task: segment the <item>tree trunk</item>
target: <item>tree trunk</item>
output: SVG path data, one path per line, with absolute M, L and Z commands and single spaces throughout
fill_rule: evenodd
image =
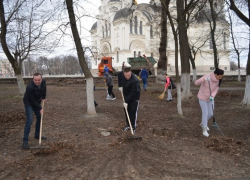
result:
M 184 1 L 182 0 L 178 0 L 177 2 L 176 0 L 177 10 L 177 18 L 179 34 L 180 53 L 181 61 L 181 72 L 182 98 L 188 98 L 192 96 L 192 94 L 190 90 L 190 71 L 189 52 L 189 46 L 187 32 L 186 20 L 186 16 L 184 12 Z
M 195 82 L 197 79 L 197 74 L 196 69 L 193 69 L 193 80 L 191 81 Z
M 248 57 L 246 69 L 246 79 L 245 92 L 244 97 L 241 103 L 248 106 L 250 105 L 250 52 L 248 52 Z M 234 11 L 238 17 L 250 27 L 250 1 L 246 2 L 248 3 L 248 17 L 245 16 L 235 5 L 233 0 L 230 0 L 230 9 Z M 249 44 L 249 49 L 250 47 L 250 42 Z
M 24 95 L 24 94 L 26 90 L 24 82 L 22 75 L 16 75 L 17 83 L 18 83 L 18 87 L 20 95 Z
M 245 90 L 244 97 L 241 103 L 243 105 L 249 106 L 250 104 L 250 75 L 247 75 L 246 77 L 246 81 Z
M 159 51 L 159 55 L 160 55 L 158 63 L 157 72 L 156 82 L 162 84 L 166 83 L 165 82 L 165 74 L 167 71 L 167 58 L 166 54 L 167 42 L 167 18 L 166 9 L 164 5 L 162 3 L 161 21 L 161 35 Z
M 169 6 L 170 0 L 166 0 L 166 5 L 165 3 L 162 5 L 165 5 L 166 13 L 170 22 L 171 27 L 174 38 L 175 46 L 175 65 L 176 77 L 176 81 L 177 97 L 177 110 L 179 115 L 183 115 L 182 110 L 182 103 L 181 94 L 180 81 L 178 65 L 178 37 L 172 17 L 169 10 Z M 162 3 L 163 0 L 161 0 Z
M 73 6 L 73 1 L 71 0 L 66 0 L 67 8 L 68 11 L 71 28 L 74 39 L 75 44 L 77 51 L 78 56 L 80 65 L 84 73 L 86 80 L 87 84 L 86 82 L 87 103 L 87 114 L 90 115 L 95 115 L 96 113 L 94 103 L 94 92 L 93 94 L 94 88 L 93 77 L 87 65 L 84 55 L 84 53 L 80 38 L 78 31 L 76 22 L 75 17 Z
M 7 44 L 6 38 L 7 28 L 7 24 L 5 21 L 5 12 L 3 2 L 2 0 L 0 2 L 0 15 L 1 27 L 0 40 L 2 47 L 3 50 L 6 56 L 11 64 L 16 76 L 18 84 L 18 87 L 20 95 L 24 95 L 25 91 L 25 85 L 21 74 L 21 70 L 22 66 L 21 65 L 21 61 L 20 63 L 19 61 L 20 65 L 18 65 L 17 58 L 14 58 L 10 52 L 8 47 Z

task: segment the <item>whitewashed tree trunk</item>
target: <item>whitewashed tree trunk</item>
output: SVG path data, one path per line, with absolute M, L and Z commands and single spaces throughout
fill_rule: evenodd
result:
M 22 79 L 22 75 L 16 75 L 17 83 L 18 83 L 18 87 L 20 95 L 24 95 L 24 94 L 26 90 L 23 78 Z
M 197 74 L 196 69 L 193 69 L 193 80 L 191 81 L 195 82 L 197 79 Z
M 241 103 L 243 105 L 249 106 L 250 104 L 250 75 L 246 75 L 246 81 L 245 90 L 244 97 Z
M 87 114 L 91 116 L 96 114 L 96 112 L 94 104 L 94 82 L 93 78 L 86 78 L 86 86 L 87 102 Z
M 181 76 L 182 91 L 181 95 L 182 99 L 187 98 L 187 99 L 193 96 L 190 90 L 190 74 L 188 73 L 183 73 Z
M 240 69 L 238 69 L 238 79 L 239 83 L 241 80 L 241 76 Z
M 181 95 L 182 97 L 181 92 L 180 84 L 178 83 L 176 84 L 177 96 L 177 110 L 179 115 L 183 115 L 182 111 L 182 107 L 181 106 L 182 102 Z

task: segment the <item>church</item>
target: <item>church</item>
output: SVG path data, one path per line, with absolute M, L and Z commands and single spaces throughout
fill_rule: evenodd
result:
M 139 57 L 144 55 L 154 58 L 157 62 L 159 59 L 160 30 L 161 16 L 161 5 L 160 0 L 149 0 L 149 3 L 143 3 L 139 4 L 133 0 L 101 0 L 101 5 L 99 8 L 99 13 L 96 17 L 97 21 L 92 26 L 90 31 L 91 35 L 92 48 L 92 69 L 97 69 L 100 59 L 104 56 L 110 56 L 113 58 L 112 63 L 113 67 L 117 70 L 121 70 L 122 62 L 127 62 L 128 58 Z M 202 12 L 196 13 L 193 17 L 188 30 L 188 36 L 190 45 L 197 51 L 195 59 L 196 68 L 197 72 L 206 72 L 214 70 L 213 48 L 211 40 L 210 27 L 209 21 L 208 21 L 210 9 L 209 4 L 203 8 Z M 216 42 L 218 54 L 219 66 L 222 70 L 229 71 L 230 69 L 230 57 L 229 40 L 230 36 L 229 32 L 230 26 L 225 17 L 225 13 L 221 12 L 222 5 L 224 4 L 218 0 L 214 3 L 215 11 L 220 11 L 216 23 Z M 175 68 L 174 50 L 174 40 L 170 24 L 167 24 L 167 54 L 168 62 L 167 66 L 168 70 L 174 72 Z M 176 1 L 172 0 L 170 6 L 171 15 L 176 17 Z M 157 63 L 154 67 L 157 68 Z

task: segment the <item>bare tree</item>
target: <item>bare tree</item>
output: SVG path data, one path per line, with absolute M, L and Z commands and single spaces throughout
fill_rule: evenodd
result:
M 48 33 L 43 31 L 45 24 L 49 21 L 52 16 L 53 11 L 45 11 L 42 6 L 45 0 L 40 1 L 28 0 L 20 0 L 15 2 L 9 1 L 0 0 L 0 13 L 1 27 L 1 31 L 0 35 L 2 48 L 6 56 L 11 64 L 16 76 L 18 84 L 19 91 L 21 95 L 25 93 L 25 87 L 24 82 L 22 76 L 22 63 L 29 55 L 33 51 L 38 51 L 39 49 L 43 49 L 45 40 Z M 7 10 L 5 13 L 5 7 L 6 6 Z
M 193 9 L 192 7 L 196 4 L 194 0 L 190 0 L 189 3 L 185 0 L 178 0 L 177 2 L 176 0 L 177 14 L 177 20 L 179 35 L 180 52 L 181 62 L 181 80 L 182 94 L 182 98 L 188 98 L 192 96 L 192 94 L 190 90 L 190 68 L 189 55 L 190 55 L 188 39 L 187 31 L 188 23 L 189 23 L 188 18 L 189 11 Z
M 235 54 L 236 54 L 236 58 L 238 63 L 238 68 L 237 66 L 235 67 L 233 62 L 231 60 L 230 64 L 230 68 L 235 70 L 238 69 L 238 81 L 241 81 L 241 73 L 240 68 L 241 70 L 240 59 L 240 55 L 243 50 L 242 51 L 239 47 L 238 38 L 235 32 L 234 33 L 234 29 L 233 27 L 235 23 L 234 24 L 233 19 L 232 15 L 233 17 L 232 11 L 231 13 L 228 7 L 227 11 L 228 17 L 230 24 L 230 29 L 231 39 L 233 47 L 232 49 Z
M 165 74 L 167 70 L 167 57 L 166 53 L 167 47 L 167 16 L 165 7 L 162 3 L 161 8 L 161 22 L 160 26 L 161 30 L 160 36 L 160 40 L 159 55 L 160 55 L 158 63 L 157 72 L 157 80 L 158 82 L 166 80 L 165 79 Z M 166 4 L 166 1 L 164 0 L 165 2 Z
M 236 5 L 234 0 L 225 0 L 226 2 L 229 6 L 231 10 L 235 12 L 235 13 L 244 23 L 250 27 L 250 1 L 245 1 L 246 5 L 248 12 L 247 10 L 248 17 L 244 15 L 244 14 Z M 248 57 L 246 69 L 246 79 L 245 92 L 244 97 L 241 103 L 244 105 L 249 106 L 250 104 L 250 50 L 248 53 Z M 249 42 L 249 50 L 250 48 L 250 40 Z M 249 32 L 249 29 L 248 30 Z
M 166 11 L 167 16 L 169 20 L 172 31 L 174 37 L 175 49 L 175 64 L 176 80 L 177 98 L 177 109 L 179 114 L 182 115 L 183 115 L 182 111 L 181 102 L 181 96 L 180 79 L 178 65 L 178 29 L 175 29 L 175 25 L 173 19 L 174 19 L 170 13 L 169 6 L 171 0 L 161 0 L 162 5 L 165 6 L 164 8 Z
M 70 23 L 71 28 L 75 44 L 77 51 L 79 62 L 82 69 L 84 73 L 86 80 L 86 84 L 87 102 L 87 114 L 90 115 L 95 115 L 96 113 L 94 103 L 94 95 L 93 90 L 94 84 L 93 77 L 89 69 L 84 55 L 85 53 L 83 50 L 83 46 L 82 46 L 78 31 L 75 16 L 73 5 L 73 1 L 71 0 L 66 0 L 66 3 L 69 17 Z

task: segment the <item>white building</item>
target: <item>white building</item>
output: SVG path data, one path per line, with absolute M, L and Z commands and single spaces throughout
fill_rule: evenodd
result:
M 4 60 L 0 59 L 0 77 L 14 77 L 15 74 L 10 62 L 8 60 Z
M 94 23 L 91 29 L 92 46 L 92 50 L 95 49 L 93 60 L 92 68 L 96 69 L 101 57 L 106 56 L 113 56 L 113 67 L 120 70 L 123 61 L 127 61 L 127 58 L 132 57 L 137 57 L 144 54 L 147 56 L 152 56 L 157 62 L 159 59 L 159 52 L 158 52 L 160 41 L 160 12 L 161 14 L 160 0 L 150 1 L 150 4 L 144 3 L 133 5 L 131 0 L 101 0 L 102 4 L 99 8 L 99 15 L 95 18 L 99 19 Z M 213 50 L 211 45 L 209 24 L 204 13 L 209 15 L 209 9 L 203 11 L 195 15 L 195 21 L 191 23 L 188 32 L 190 43 L 197 47 L 201 46 L 196 56 L 195 62 L 197 71 L 209 71 L 213 70 L 214 66 Z M 223 12 L 218 18 L 216 32 L 216 40 L 219 57 L 219 65 L 221 69 L 230 71 L 230 64 L 229 57 L 230 53 L 229 48 L 229 25 L 226 21 Z M 175 62 L 174 57 L 174 42 L 171 28 L 168 23 L 167 46 L 168 69 L 173 71 Z M 173 0 L 171 7 L 171 11 L 172 15 L 176 14 L 176 10 L 175 1 Z M 215 4 L 218 10 L 220 5 Z

